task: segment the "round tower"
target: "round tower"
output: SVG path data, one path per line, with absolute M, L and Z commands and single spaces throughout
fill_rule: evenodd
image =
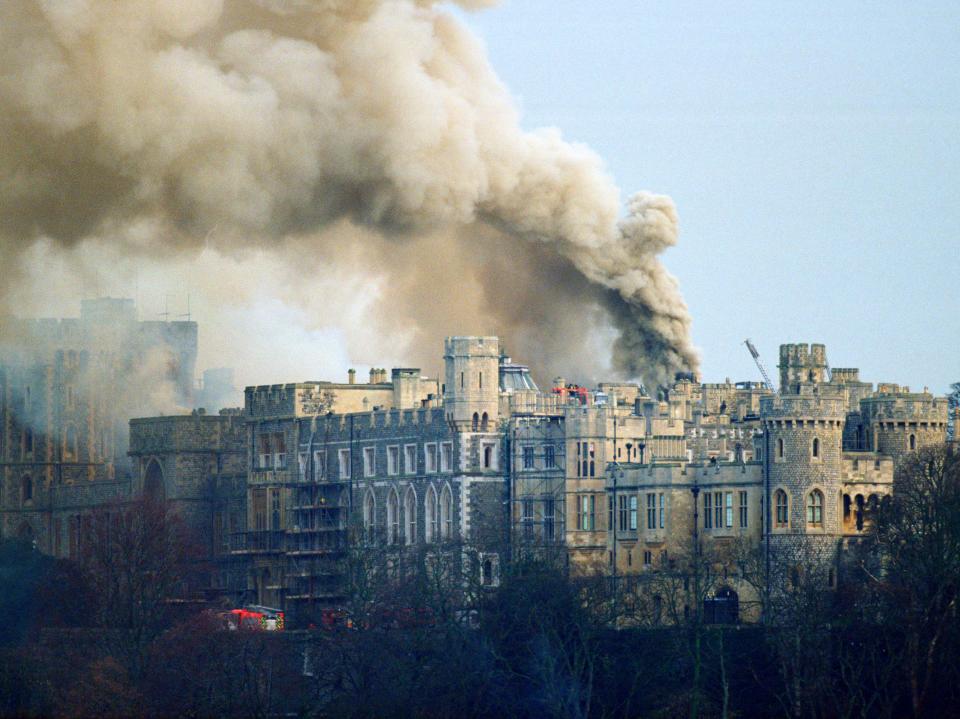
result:
M 797 394 L 768 397 L 761 399 L 761 410 L 764 432 L 766 482 L 765 495 L 769 510 L 765 514 L 767 536 L 774 540 L 800 536 L 838 537 L 841 533 L 842 487 L 842 436 L 846 413 L 845 394 L 826 385 L 801 384 Z
M 499 403 L 499 366 L 500 356 L 499 341 L 497 337 L 461 337 L 446 337 L 444 346 L 445 378 L 443 393 L 446 417 L 461 431 L 493 431 L 497 426 Z

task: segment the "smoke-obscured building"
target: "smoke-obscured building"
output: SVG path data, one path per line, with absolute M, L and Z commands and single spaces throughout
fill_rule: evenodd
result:
M 197 325 L 193 322 L 138 321 L 133 300 L 105 298 L 82 301 L 78 319 L 4 319 L 0 357 L 0 535 L 34 539 L 41 550 L 60 556 L 75 553 L 82 515 L 100 504 L 129 495 L 132 472 L 128 457 L 129 417 L 190 406 L 197 349 Z

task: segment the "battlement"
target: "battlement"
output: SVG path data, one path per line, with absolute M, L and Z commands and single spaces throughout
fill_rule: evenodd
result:
M 832 390 L 827 386 L 801 385 L 797 394 L 777 396 L 767 396 L 760 398 L 761 417 L 766 420 L 792 419 L 815 420 L 832 420 L 843 422 L 847 413 L 845 393 L 838 390 Z
M 804 383 L 823 383 L 826 378 L 827 361 L 825 344 L 813 344 L 798 343 L 780 345 L 780 384 L 781 392 L 787 394 L 795 393 L 798 385 Z

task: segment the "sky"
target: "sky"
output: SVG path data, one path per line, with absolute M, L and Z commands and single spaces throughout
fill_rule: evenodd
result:
M 485 42 L 493 66 L 518 102 L 526 129 L 555 125 L 567 139 L 587 144 L 601 156 L 625 195 L 643 188 L 672 195 L 680 212 L 681 240 L 663 259 L 679 280 L 694 319 L 693 340 L 701 348 L 705 381 L 760 379 L 742 340 L 752 338 L 770 372 L 775 372 L 779 343 L 825 342 L 832 367 L 860 367 L 864 380 L 896 382 L 941 393 L 960 378 L 960 248 L 960 2 L 757 1 L 753 2 L 506 0 L 500 6 L 477 13 L 457 12 Z

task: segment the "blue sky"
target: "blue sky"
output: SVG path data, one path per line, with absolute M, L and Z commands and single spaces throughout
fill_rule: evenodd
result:
M 751 336 L 772 372 L 780 342 L 825 342 L 833 366 L 859 366 L 865 380 L 898 382 L 943 393 L 960 375 L 960 2 L 798 2 L 774 0 L 748 2 L 508 0 L 496 8 L 473 14 L 458 12 L 486 43 L 491 63 L 518 101 L 526 129 L 556 125 L 568 139 L 588 144 L 603 158 L 625 195 L 642 188 L 667 193 L 675 199 L 682 219 L 680 245 L 665 255 L 666 265 L 678 276 L 694 318 L 694 340 L 702 350 L 704 379 L 759 379 L 742 340 Z

